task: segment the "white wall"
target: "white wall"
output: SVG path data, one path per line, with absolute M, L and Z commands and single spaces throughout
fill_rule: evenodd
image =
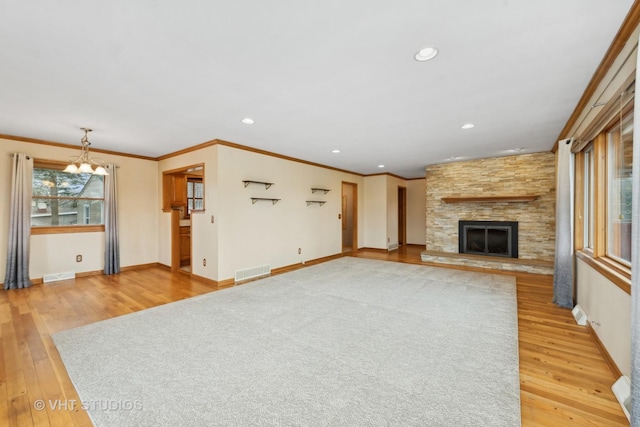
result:
M 118 164 L 118 188 L 120 239 L 120 255 L 122 267 L 156 262 L 158 245 L 157 232 L 158 225 L 154 207 L 158 205 L 157 162 L 124 156 L 96 153 L 94 157 L 99 157 L 108 163 Z M 104 232 L 93 233 L 81 233 L 34 235 L 31 239 L 30 274 L 31 279 L 40 279 L 44 274 L 68 271 L 73 271 L 77 273 L 102 270 L 104 265 Z M 80 149 L 70 149 L 49 145 L 30 143 L 0 138 L 0 279 L 4 282 L 8 231 L 11 172 L 9 153 L 21 152 L 37 159 L 68 161 L 69 156 L 76 156 Z M 82 263 L 75 263 L 76 255 L 83 255 Z
M 588 319 L 599 338 L 622 373 L 630 376 L 630 366 L 631 344 L 630 340 L 631 328 L 631 296 L 589 266 L 584 261 L 577 259 L 577 274 L 579 278 L 577 285 L 577 300 L 588 315 Z
M 426 245 L 426 179 L 406 180 L 407 194 L 407 243 L 421 245 Z

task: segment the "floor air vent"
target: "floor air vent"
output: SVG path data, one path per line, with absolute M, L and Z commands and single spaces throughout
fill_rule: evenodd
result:
M 66 280 L 75 278 L 75 272 L 71 271 L 72 272 L 53 273 L 49 274 L 45 274 L 43 277 L 43 283 L 47 283 L 52 282 Z
M 628 420 L 630 420 L 631 405 L 630 390 L 630 378 L 626 376 L 621 376 L 611 388 L 616 398 L 620 404 Z
M 259 266 L 238 270 L 235 273 L 235 282 L 238 282 L 255 278 L 270 275 L 271 272 L 270 265 L 265 265 Z
M 389 251 L 397 250 L 399 246 L 397 243 L 391 243 L 393 244 L 389 244 L 388 248 L 388 252 Z
M 587 315 L 583 308 L 580 305 L 576 305 L 572 310 L 572 314 L 578 325 L 585 326 L 587 323 Z

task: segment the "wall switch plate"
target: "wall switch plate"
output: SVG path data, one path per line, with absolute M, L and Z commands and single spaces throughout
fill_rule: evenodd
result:
M 76 262 L 82 262 L 83 257 L 81 256 L 83 255 L 77 255 L 76 258 Z

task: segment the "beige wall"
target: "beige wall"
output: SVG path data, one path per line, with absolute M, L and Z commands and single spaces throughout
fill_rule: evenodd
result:
M 631 365 L 631 300 L 629 295 L 583 261 L 578 258 L 577 263 L 577 293 L 579 297 L 579 302 L 588 316 L 588 320 L 617 366 L 623 374 L 630 375 Z
M 118 164 L 118 188 L 121 267 L 156 262 L 158 249 L 157 230 L 158 226 L 157 217 L 153 208 L 158 205 L 157 162 L 116 155 L 95 154 L 108 163 Z M 33 280 L 40 278 L 45 274 L 72 271 L 77 273 L 102 270 L 104 265 L 104 233 L 75 233 L 63 234 L 33 235 L 31 241 L 30 276 Z M 80 147 L 76 150 L 47 145 L 30 143 L 5 139 L 0 139 L 0 169 L 2 176 L 0 181 L 0 278 L 4 282 L 9 212 L 10 182 L 10 153 L 21 152 L 38 159 L 65 161 L 70 157 L 78 154 Z M 75 262 L 76 255 L 82 255 L 84 260 L 80 263 Z
M 387 247 L 387 177 L 384 175 L 369 176 L 364 178 L 364 206 L 365 218 L 363 230 L 364 232 L 364 246 L 369 248 L 386 249 Z
M 216 280 L 218 276 L 218 223 L 217 219 L 218 197 L 217 185 L 218 179 L 218 146 L 216 145 L 159 161 L 156 179 L 159 184 L 158 189 L 158 203 L 156 209 L 159 224 L 158 233 L 159 244 L 158 249 L 158 262 L 171 267 L 171 212 L 163 212 L 161 207 L 162 201 L 162 180 L 163 172 L 179 169 L 183 169 L 195 165 L 204 164 L 204 174 L 205 208 L 204 212 L 192 213 L 191 218 L 191 250 L 192 272 L 199 276 Z M 202 264 L 204 259 L 206 259 L 206 265 Z M 213 214 L 214 222 L 210 222 Z
M 267 264 L 274 268 L 286 266 L 341 253 L 342 249 L 342 223 L 338 216 L 341 212 L 341 194 L 342 180 L 358 184 L 358 223 L 360 229 L 365 220 L 363 180 L 360 176 L 225 146 L 219 146 L 218 161 L 218 184 L 219 204 L 216 208 L 219 218 L 218 241 L 219 280 L 232 278 L 236 270 Z M 262 185 L 251 184 L 244 188 L 243 180 L 271 182 L 273 186 L 269 190 Z M 282 200 L 274 204 L 262 200 L 252 204 L 250 197 L 278 198 Z M 311 187 L 331 189 L 327 194 L 312 194 Z M 314 204 L 307 206 L 306 200 L 326 200 L 325 205 Z M 362 246 L 362 233 L 358 232 L 358 247 Z
M 630 345 L 631 337 L 630 324 L 631 296 L 603 276 L 592 267 L 578 259 L 575 277 L 577 292 L 577 303 L 583 307 L 588 316 L 590 321 L 594 321 L 593 327 L 600 340 L 622 373 L 629 375 L 630 371 Z M 636 29 L 598 87 L 594 94 L 587 103 L 576 123 L 569 131 L 568 135 L 579 135 L 593 123 L 599 109 L 589 107 L 594 104 L 618 98 L 618 89 L 628 77 L 636 73 L 637 49 L 637 41 L 640 34 L 640 27 Z M 639 107 L 636 95 L 634 108 L 637 113 Z M 633 182 L 638 182 L 636 176 Z M 638 265 L 631 268 L 637 269 Z
M 425 223 L 426 201 L 426 194 L 425 179 L 417 179 L 406 181 L 407 191 L 407 240 L 408 244 L 426 245 L 426 227 Z
M 458 220 L 472 220 L 517 221 L 519 230 L 519 258 L 536 260 L 553 261 L 555 246 L 555 157 L 551 152 L 538 153 L 449 163 L 428 166 L 426 174 L 426 246 L 428 250 L 452 253 L 458 253 Z M 538 199 L 531 202 L 503 203 L 478 203 L 474 202 L 460 203 L 444 203 L 441 197 L 464 196 L 508 196 L 510 195 L 540 195 Z

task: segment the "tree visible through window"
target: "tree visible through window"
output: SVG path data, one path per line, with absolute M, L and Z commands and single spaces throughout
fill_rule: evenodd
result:
M 103 225 L 104 186 L 103 176 L 80 173 L 75 174 L 62 172 L 64 165 L 35 160 L 32 184 L 33 196 L 32 200 L 31 223 L 32 227 L 91 225 Z
M 187 182 L 187 191 L 188 215 L 190 215 L 192 211 L 204 210 L 204 186 L 201 179 L 193 179 L 189 178 Z

